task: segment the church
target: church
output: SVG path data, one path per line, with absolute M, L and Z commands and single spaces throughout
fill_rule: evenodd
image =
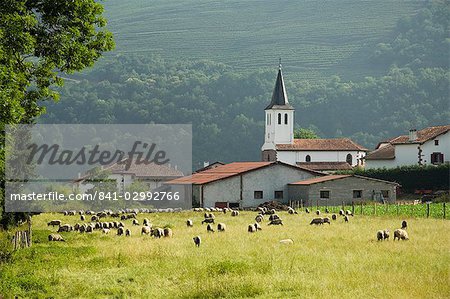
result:
M 261 149 L 262 153 L 262 161 L 278 161 L 293 165 L 304 167 L 315 171 L 332 172 L 342 170 L 349 170 L 357 166 L 364 166 L 364 158 L 368 150 L 347 138 L 319 139 L 298 139 L 294 138 L 294 107 L 289 103 L 285 87 L 281 66 L 280 64 L 271 102 L 265 109 L 265 132 L 264 143 Z

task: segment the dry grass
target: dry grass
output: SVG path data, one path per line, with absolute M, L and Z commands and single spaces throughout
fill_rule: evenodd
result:
M 310 226 L 311 214 L 291 215 L 280 213 L 286 225 L 280 227 L 263 225 L 263 230 L 254 234 L 246 233 L 247 225 L 253 222 L 255 212 L 244 212 L 238 218 L 216 213 L 217 220 L 227 224 L 227 233 L 206 234 L 206 225 L 201 225 L 202 213 L 184 212 L 173 214 L 161 214 L 139 215 L 139 221 L 146 217 L 155 225 L 163 226 L 169 224 L 173 226 L 174 234 L 173 239 L 156 239 L 139 235 L 140 227 L 131 227 L 131 220 L 126 220 L 126 226 L 132 229 L 132 238 L 117 237 L 113 230 L 111 235 L 103 235 L 98 231 L 92 234 L 64 233 L 67 243 L 50 243 L 45 239 L 51 229 L 46 226 L 47 221 L 58 218 L 73 224 L 78 221 L 78 217 L 66 217 L 53 214 L 42 214 L 33 218 L 35 243 L 32 248 L 15 253 L 12 260 L 0 265 L 0 294 L 8 296 L 18 295 L 25 297 L 71 297 L 195 298 L 244 297 L 266 298 L 319 297 L 340 297 L 345 292 L 347 297 L 396 298 L 450 298 L 450 246 L 450 221 L 431 219 L 408 219 L 410 240 L 398 242 L 389 241 L 377 242 L 375 235 L 378 229 L 390 228 L 391 232 L 400 225 L 402 219 L 382 217 L 356 216 L 346 223 L 340 218 L 330 225 Z M 192 239 L 194 235 L 202 235 L 202 244 L 199 249 L 194 246 Z M 281 245 L 278 240 L 289 238 L 294 240 L 294 245 Z M 184 221 L 188 218 L 194 219 L 194 228 L 187 228 Z

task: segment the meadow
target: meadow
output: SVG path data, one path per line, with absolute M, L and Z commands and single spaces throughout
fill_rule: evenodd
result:
M 204 214 L 197 212 L 179 212 L 181 213 L 140 214 L 137 219 L 149 218 L 154 226 L 172 226 L 174 233 L 173 238 L 156 239 L 140 235 L 140 226 L 131 226 L 131 220 L 126 220 L 124 225 L 132 230 L 132 237 L 117 236 L 114 229 L 108 236 L 98 231 L 88 235 L 75 232 L 62 233 L 67 242 L 47 242 L 47 235 L 57 230 L 45 225 L 50 220 L 59 219 L 72 224 L 79 222 L 79 216 L 63 216 L 59 214 L 42 214 L 33 217 L 33 246 L 15 252 L 0 263 L 0 294 L 8 298 L 17 295 L 21 297 L 90 298 L 298 298 L 330 297 L 367 298 L 448 298 L 450 294 L 450 249 L 449 220 L 407 218 L 410 241 L 393 241 L 393 230 L 400 227 L 402 218 L 389 216 L 353 216 L 347 224 L 340 218 L 329 225 L 317 226 L 308 225 L 313 214 L 290 215 L 285 212 L 279 212 L 284 221 L 285 226 L 268 226 L 266 221 L 261 231 L 252 234 L 247 232 L 247 225 L 254 222 L 255 212 L 243 212 L 237 217 L 216 213 L 216 220 L 227 224 L 227 232 L 206 233 L 206 225 L 200 225 Z M 376 242 L 377 229 L 391 229 L 391 240 Z M 200 235 L 202 239 L 201 247 L 195 248 L 192 237 Z M 293 245 L 280 244 L 279 240 L 289 238 L 295 240 Z M 189 228 L 184 224 L 187 218 L 194 219 L 194 227 Z M 7 238 L 4 231 L 2 237 Z

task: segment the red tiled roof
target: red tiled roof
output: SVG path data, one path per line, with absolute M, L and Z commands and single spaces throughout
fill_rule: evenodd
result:
M 390 143 L 395 145 L 396 144 L 418 143 L 422 144 L 430 140 L 435 138 L 440 135 L 450 131 L 450 125 L 445 125 L 443 126 L 438 126 L 428 127 L 421 130 L 417 131 L 417 140 L 416 140 L 412 142 L 409 141 L 409 135 L 402 135 L 397 137 L 390 140 Z
M 299 166 L 313 170 L 320 171 L 324 171 L 343 170 L 351 170 L 352 166 L 346 162 L 297 162 L 296 164 Z
M 383 146 L 371 152 L 365 156 L 366 161 L 367 160 L 390 160 L 395 159 L 395 148 L 393 145 L 389 144 L 384 146 Z
M 218 166 L 225 165 L 225 163 L 218 161 L 215 162 L 210 164 L 206 166 L 196 170 L 196 171 L 193 172 L 196 173 L 197 173 L 207 170 L 218 167 Z
M 308 169 L 287 164 L 279 161 L 273 162 L 236 162 L 227 164 L 203 171 L 199 173 L 194 173 L 193 175 L 175 179 L 165 183 L 168 184 L 204 184 L 230 177 L 261 168 L 274 164 L 280 164 L 306 171 L 312 173 L 316 175 L 325 175 L 319 172 Z
M 309 185 L 323 182 L 339 179 L 350 177 L 353 175 L 328 175 L 326 176 L 313 178 L 296 182 L 292 183 L 289 184 L 292 185 Z
M 367 151 L 367 149 L 357 144 L 348 138 L 337 138 L 335 139 L 294 139 L 294 144 L 277 144 L 276 146 L 277 150 L 283 151 L 292 151 L 290 150 L 299 151 L 303 151 L 301 150 L 310 151 Z

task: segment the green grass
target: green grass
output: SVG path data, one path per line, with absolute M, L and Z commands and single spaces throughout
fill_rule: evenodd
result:
M 217 220 L 227 224 L 228 232 L 207 234 L 205 226 L 200 224 L 202 213 L 184 212 L 182 213 L 140 215 L 138 219 L 149 218 L 154 225 L 163 226 L 169 224 L 173 226 L 174 234 L 173 239 L 156 239 L 139 235 L 140 227 L 132 227 L 130 219 L 126 221 L 126 226 L 132 229 L 133 236 L 129 238 L 112 235 L 103 235 L 97 231 L 92 234 L 64 233 L 67 242 L 48 243 L 47 236 L 53 229 L 46 226 L 47 221 L 58 218 L 72 224 L 78 221 L 78 217 L 72 216 L 66 217 L 54 214 L 43 214 L 33 217 L 34 232 L 34 247 L 15 252 L 11 260 L 0 265 L 0 293 L 8 298 L 17 295 L 21 297 L 96 298 L 293 298 L 342 297 L 344 292 L 347 298 L 448 298 L 450 294 L 449 274 L 450 254 L 450 222 L 446 220 L 413 218 L 407 218 L 410 241 L 396 241 L 376 242 L 375 235 L 377 230 L 388 228 L 392 231 L 400 226 L 402 218 L 359 216 L 352 217 L 349 223 L 344 223 L 341 218 L 331 224 L 318 227 L 308 225 L 313 215 L 289 215 L 285 212 L 279 212 L 286 225 L 278 227 L 263 225 L 263 230 L 255 234 L 246 233 L 247 224 L 253 223 L 255 212 L 243 212 L 238 218 L 216 213 Z M 198 249 L 194 245 L 191 238 L 196 235 L 201 235 L 203 243 Z M 292 238 L 294 245 L 279 245 L 279 239 Z M 185 227 L 186 218 L 194 219 L 194 228 Z
M 378 74 L 377 66 L 369 63 L 368 58 L 375 45 L 388 39 L 396 23 L 402 16 L 411 16 L 422 3 L 418 1 L 361 1 L 357 0 L 335 1 L 227 1 L 195 1 L 191 0 L 173 1 L 154 1 L 138 0 L 130 1 L 110 0 L 105 2 L 105 15 L 108 20 L 108 28 L 113 32 L 117 44 L 115 53 L 159 54 L 166 59 L 210 59 L 228 64 L 242 71 L 269 67 L 273 69 L 278 64 L 278 57 L 282 57 L 285 68 L 294 77 L 313 80 L 327 76 L 337 74 L 350 79 L 359 79 L 364 76 Z

